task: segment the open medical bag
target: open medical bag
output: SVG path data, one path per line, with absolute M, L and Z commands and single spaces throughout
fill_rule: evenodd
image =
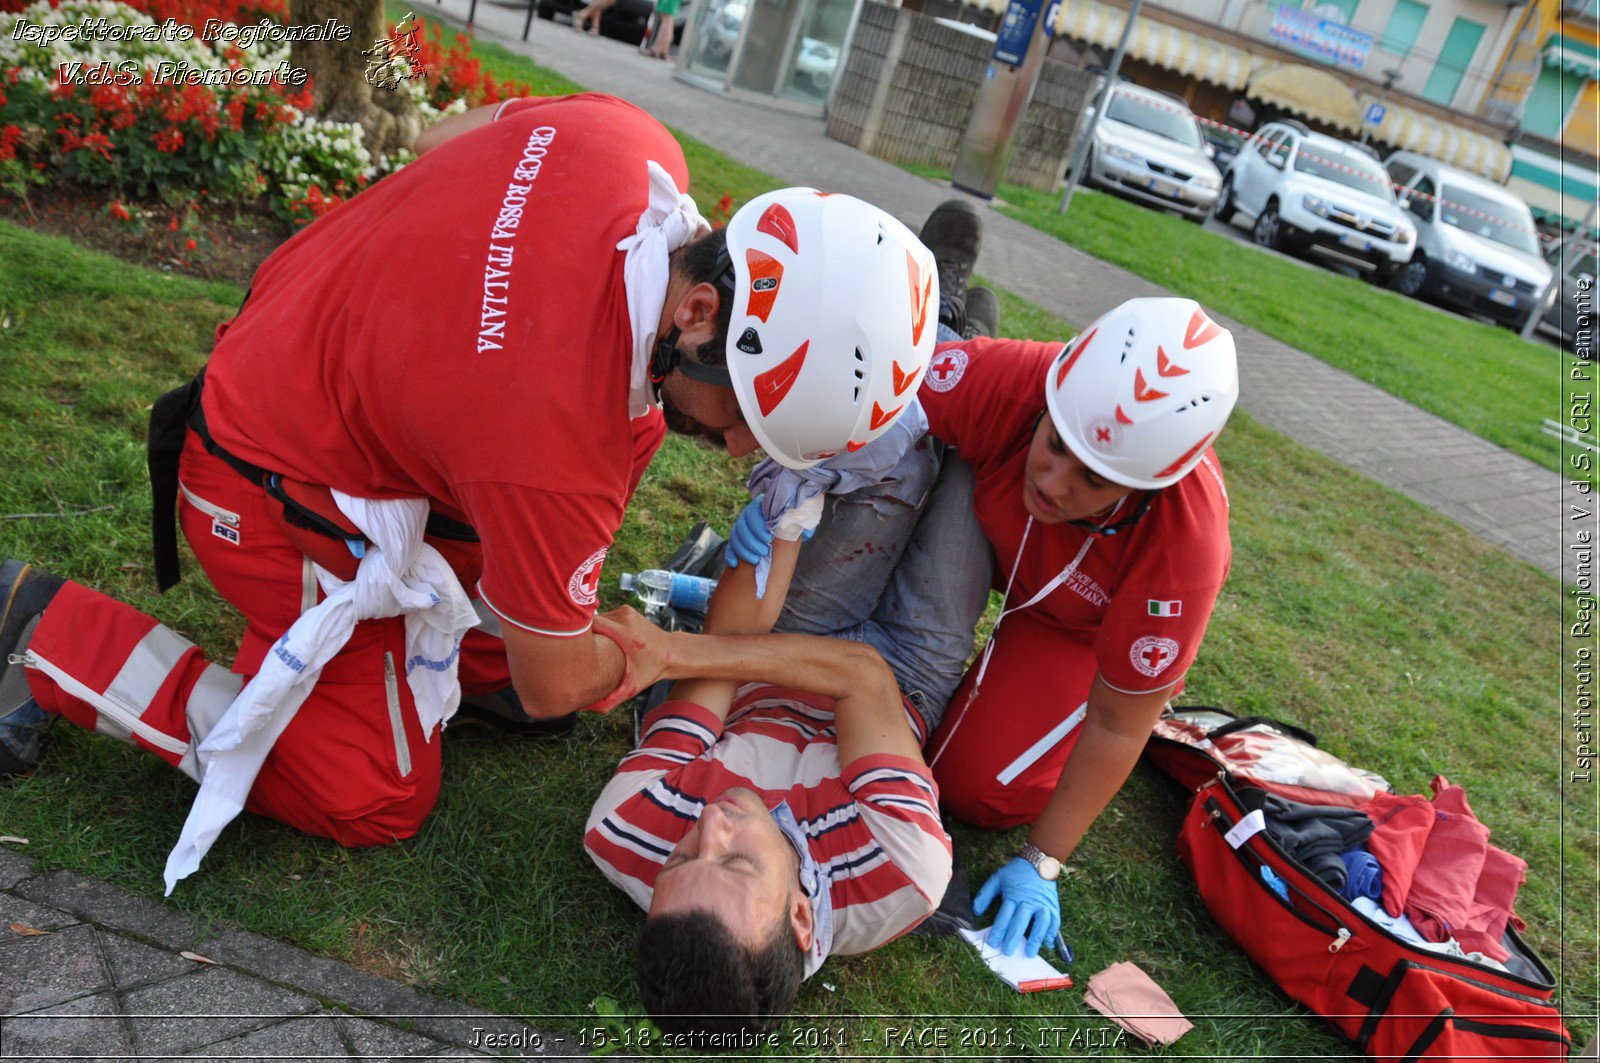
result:
M 1555 982 L 1547 966 L 1509 925 L 1500 943 L 1510 954 L 1504 969 L 1415 945 L 1370 919 L 1277 843 L 1239 793 L 1252 787 L 1307 804 L 1354 808 L 1389 787 L 1382 778 L 1352 767 L 1316 748 L 1314 735 L 1261 717 L 1237 719 L 1212 709 L 1191 709 L 1167 715 L 1157 726 L 1144 755 L 1195 793 L 1179 834 L 1178 851 L 1217 922 L 1286 993 L 1323 1018 L 1362 1053 L 1378 1060 L 1449 1059 L 1566 1059 L 1572 1046 L 1553 1000 Z

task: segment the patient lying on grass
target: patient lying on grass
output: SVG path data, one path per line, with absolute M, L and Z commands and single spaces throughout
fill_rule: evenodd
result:
M 906 933 L 935 910 L 951 877 L 951 844 L 938 818 L 936 789 L 921 753 L 923 723 L 902 699 L 892 674 L 874 649 L 859 643 L 808 636 L 767 634 L 783 603 L 799 544 L 778 542 L 764 599 L 756 599 L 752 565 L 727 570 L 713 598 L 705 629 L 712 639 L 759 639 L 761 665 L 756 674 L 683 680 L 647 719 L 639 748 L 624 758 L 590 813 L 584 844 L 602 872 L 648 913 L 636 947 L 636 972 L 642 1004 L 664 1032 L 699 1035 L 710 1048 L 731 1034 L 769 1030 L 792 1008 L 800 984 L 831 954 L 864 953 Z M 635 637 L 657 638 L 641 624 Z

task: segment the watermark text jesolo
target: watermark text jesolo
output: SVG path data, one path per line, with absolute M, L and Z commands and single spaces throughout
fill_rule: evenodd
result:
M 1566 700 L 1572 734 L 1572 767 L 1569 773 L 1570 782 L 1593 784 L 1596 753 L 1595 694 L 1597 631 L 1595 624 L 1596 601 L 1595 566 L 1597 527 L 1594 487 L 1600 457 L 1592 443 L 1595 431 L 1596 363 L 1593 359 L 1595 332 L 1595 280 L 1580 274 L 1574 307 L 1575 350 L 1583 356 L 1569 364 L 1564 428 L 1568 430 L 1561 449 L 1567 477 L 1569 535 L 1564 536 L 1569 555 L 1569 606 L 1566 617 L 1568 650 Z
M 128 42 L 157 43 L 198 41 L 210 44 L 232 45 L 242 50 L 299 42 L 346 42 L 352 37 L 352 29 L 334 18 L 310 25 L 280 25 L 269 20 L 244 24 L 208 19 L 198 28 L 171 20 L 144 25 L 126 25 L 98 15 L 67 24 L 46 24 L 18 18 L 12 30 L 11 39 L 45 48 L 58 43 Z M 211 85 L 265 84 L 276 81 L 292 86 L 303 86 L 309 77 L 305 69 L 282 62 L 268 69 L 255 70 L 239 67 L 204 67 L 177 60 L 162 60 L 146 70 L 138 60 L 127 60 L 116 63 L 90 66 L 80 62 L 59 64 L 56 79 L 63 84 L 94 85 L 132 85 L 146 80 Z

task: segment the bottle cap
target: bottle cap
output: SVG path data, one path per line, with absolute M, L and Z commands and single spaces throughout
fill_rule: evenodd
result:
M 631 573 L 623 573 L 620 578 L 620 589 L 624 592 L 630 592 L 635 589 L 636 581 L 636 576 Z

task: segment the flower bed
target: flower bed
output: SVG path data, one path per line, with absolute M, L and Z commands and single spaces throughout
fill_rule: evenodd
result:
M 29 189 L 49 180 L 105 191 L 108 217 L 141 225 L 141 214 L 125 200 L 159 201 L 186 230 L 205 203 L 260 204 L 284 221 L 297 226 L 327 212 L 370 182 L 409 160 L 409 152 L 376 158 L 365 148 L 361 126 L 315 119 L 310 85 L 288 84 L 289 45 L 262 40 L 245 49 L 233 41 L 171 32 L 169 22 L 200 31 L 211 19 L 243 25 L 286 17 L 286 0 L 136 0 L 132 3 L 89 0 L 21 4 L 14 0 L 0 0 L 0 192 L 26 200 Z M 478 102 L 496 102 L 527 87 L 498 83 L 483 75 L 464 36 L 447 49 L 436 27 L 416 51 L 423 68 L 401 84 L 428 122 Z M 115 29 L 91 39 L 51 31 L 83 25 L 90 18 Z M 195 84 L 185 71 L 225 71 L 216 83 Z M 35 29 L 33 39 L 18 39 L 14 30 L 21 19 Z M 192 233 L 178 246 L 194 250 Z

